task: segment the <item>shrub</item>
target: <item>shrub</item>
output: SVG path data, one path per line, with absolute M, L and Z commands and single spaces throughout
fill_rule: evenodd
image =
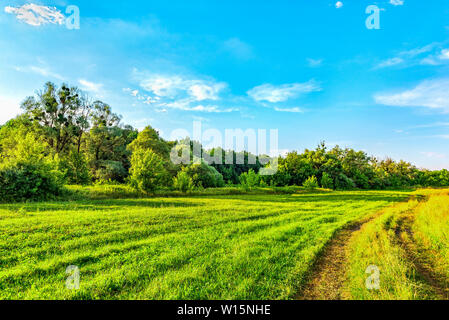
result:
M 311 176 L 304 182 L 303 187 L 308 190 L 314 190 L 318 188 L 319 187 L 317 178 L 315 176 Z
M 0 167 L 0 201 L 15 202 L 45 200 L 53 198 L 62 193 L 64 181 L 62 174 L 54 170 L 47 164 L 43 163 L 34 163 L 30 161 L 21 161 L 13 163 L 9 163 Z
M 180 171 L 177 176 L 173 179 L 174 181 L 174 188 L 183 192 L 186 192 L 193 189 L 194 185 L 192 180 L 189 176 L 185 171 Z
M 130 177 L 129 179 L 132 187 L 145 192 L 152 192 L 161 187 L 167 185 L 168 174 L 164 167 L 162 158 L 151 150 L 136 149 L 132 155 L 131 160 Z
M 253 169 L 252 168 L 249 172 L 241 174 L 240 176 L 240 180 L 241 186 L 245 188 L 246 189 L 251 189 L 260 185 L 260 180 L 261 180 L 259 175 L 255 173 Z
M 200 164 L 194 164 L 187 167 L 184 170 L 192 180 L 193 184 L 196 188 L 209 188 L 224 187 L 225 185 L 223 177 L 216 169 L 210 166 L 203 162 Z
M 57 167 L 51 156 L 46 152 L 47 147 L 46 143 L 40 140 L 38 135 L 32 133 L 28 133 L 24 135 L 9 135 L 10 143 L 3 145 L 4 148 L 0 157 L 0 201 L 15 202 L 44 200 L 53 198 L 61 193 L 63 189 L 64 179 L 64 175 L 55 169 Z
M 333 180 L 328 173 L 324 172 L 322 176 L 321 183 L 322 188 L 331 189 L 335 188 L 334 187 Z

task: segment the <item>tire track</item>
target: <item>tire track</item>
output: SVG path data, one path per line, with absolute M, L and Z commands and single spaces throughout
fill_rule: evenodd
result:
M 296 298 L 298 300 L 343 300 L 341 289 L 346 279 L 346 269 L 348 254 L 347 255 L 349 241 L 355 232 L 361 229 L 363 225 L 369 222 L 379 215 L 379 213 L 366 219 L 352 223 L 342 230 L 338 232 L 336 236 L 331 240 L 315 263 L 303 289 Z

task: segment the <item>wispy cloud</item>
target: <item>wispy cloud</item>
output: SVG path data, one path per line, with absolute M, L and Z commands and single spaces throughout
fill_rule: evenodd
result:
M 197 112 L 210 113 L 218 113 L 238 111 L 237 108 L 222 107 L 218 104 L 222 99 L 221 94 L 229 86 L 223 82 L 218 82 L 209 78 L 197 78 L 180 75 L 148 74 L 140 73 L 135 70 L 135 74 L 139 78 L 140 90 L 135 90 L 128 88 L 123 89 L 142 103 L 153 106 L 156 112 L 163 113 L 168 112 L 169 109 Z
M 284 108 L 274 107 L 275 111 L 281 112 L 296 113 L 303 113 L 303 109 L 302 111 L 301 109 L 297 107 L 291 108 Z
M 378 69 L 396 66 L 409 67 L 419 65 L 427 65 L 431 66 L 440 65 L 449 61 L 449 49 L 446 49 L 443 47 L 444 43 L 439 42 L 435 42 L 424 46 L 402 51 L 400 52 L 394 57 L 382 61 L 375 66 L 374 69 Z
M 82 87 L 82 89 L 95 93 L 99 93 L 101 90 L 103 86 L 103 84 L 91 82 L 84 79 L 80 79 L 78 82 Z
M 143 89 L 161 98 L 175 98 L 187 95 L 196 101 L 213 100 L 218 100 L 220 92 L 227 87 L 227 83 L 220 82 L 185 78 L 177 75 L 173 76 L 161 75 L 153 75 L 142 80 L 140 84 Z
M 157 104 L 158 107 L 163 107 L 167 108 L 180 110 L 185 111 L 189 111 L 209 113 L 227 113 L 237 111 L 239 110 L 235 108 L 221 108 L 216 105 L 209 105 L 195 104 L 193 99 L 182 99 L 184 100 L 179 100 L 167 103 L 163 102 Z
M 378 64 L 375 68 L 378 69 L 389 67 L 401 64 L 405 61 L 403 59 L 398 57 L 394 57 L 383 61 Z
M 390 0 L 390 4 L 394 5 L 395 6 L 403 5 L 404 3 L 404 1 L 402 0 Z
M 265 84 L 256 87 L 247 92 L 250 97 L 256 101 L 265 101 L 273 103 L 284 102 L 290 99 L 295 98 L 303 94 L 322 90 L 319 84 L 316 81 L 312 80 L 305 83 L 298 83 L 278 85 L 278 86 L 270 84 Z
M 378 94 L 374 97 L 376 102 L 383 105 L 407 107 L 424 107 L 434 109 L 440 109 L 444 112 L 449 112 L 449 79 L 445 77 L 445 79 L 429 80 L 424 81 L 417 85 L 415 88 L 392 94 Z
M 449 122 L 435 122 L 437 123 L 426 124 L 414 126 L 413 125 L 412 129 L 429 128 L 444 127 L 449 127 Z
M 42 66 L 28 66 L 26 67 L 14 67 L 14 70 L 25 73 L 32 73 L 40 75 L 47 78 L 54 78 L 63 81 L 64 79 L 65 78 L 57 73 L 51 71 L 48 67 Z
M 18 7 L 5 6 L 4 11 L 10 14 L 14 14 L 18 20 L 35 27 L 47 24 L 55 24 L 62 25 L 65 21 L 65 16 L 61 12 L 61 11 L 54 7 L 44 6 L 39 5 L 31 3 Z

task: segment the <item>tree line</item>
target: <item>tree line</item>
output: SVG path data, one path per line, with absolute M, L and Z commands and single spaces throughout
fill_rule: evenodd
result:
M 258 173 L 263 166 L 258 156 L 243 151 L 244 164 L 207 164 L 203 161 L 186 165 L 173 163 L 170 159 L 171 149 L 183 141 L 165 141 L 155 129 L 149 126 L 140 132 L 131 126 L 122 124 L 121 117 L 113 112 L 109 105 L 101 101 L 93 101 L 79 89 L 63 84 L 59 87 L 49 82 L 34 96 L 28 97 L 22 104 L 23 113 L 0 127 L 0 200 L 9 201 L 37 200 L 50 198 L 61 193 L 65 184 L 126 183 L 139 190 L 150 193 L 162 188 L 177 189 L 185 192 L 194 189 L 222 187 L 229 185 L 240 185 L 245 188 L 269 186 L 288 186 L 293 185 L 334 189 L 379 189 L 418 186 L 449 186 L 449 174 L 447 170 L 436 171 L 422 170 L 405 161 L 396 162 L 390 159 L 381 160 L 368 156 L 365 152 L 337 147 L 328 149 L 323 142 L 314 150 L 306 150 L 302 153 L 292 152 L 278 159 L 278 172 L 272 176 L 262 176 Z M 218 148 L 207 152 L 213 156 L 222 155 L 223 163 L 226 155 L 230 153 L 235 158 L 242 154 L 231 150 L 227 151 Z M 190 142 L 191 153 L 194 142 Z

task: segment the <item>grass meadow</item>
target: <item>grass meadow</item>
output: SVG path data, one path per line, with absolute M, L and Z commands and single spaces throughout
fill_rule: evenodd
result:
M 231 192 L 206 195 L 140 197 L 133 193 L 120 198 L 121 191 L 113 187 L 103 187 L 104 192 L 78 187 L 74 199 L 40 203 L 0 204 L 0 299 L 294 299 L 305 282 L 315 260 L 332 237 L 341 229 L 353 221 L 363 219 L 409 198 L 411 192 L 381 191 L 322 192 L 310 193 L 277 191 L 273 192 L 256 192 L 244 195 Z M 80 290 L 66 289 L 66 268 L 72 264 L 80 269 Z M 431 238 L 430 231 L 425 234 Z

